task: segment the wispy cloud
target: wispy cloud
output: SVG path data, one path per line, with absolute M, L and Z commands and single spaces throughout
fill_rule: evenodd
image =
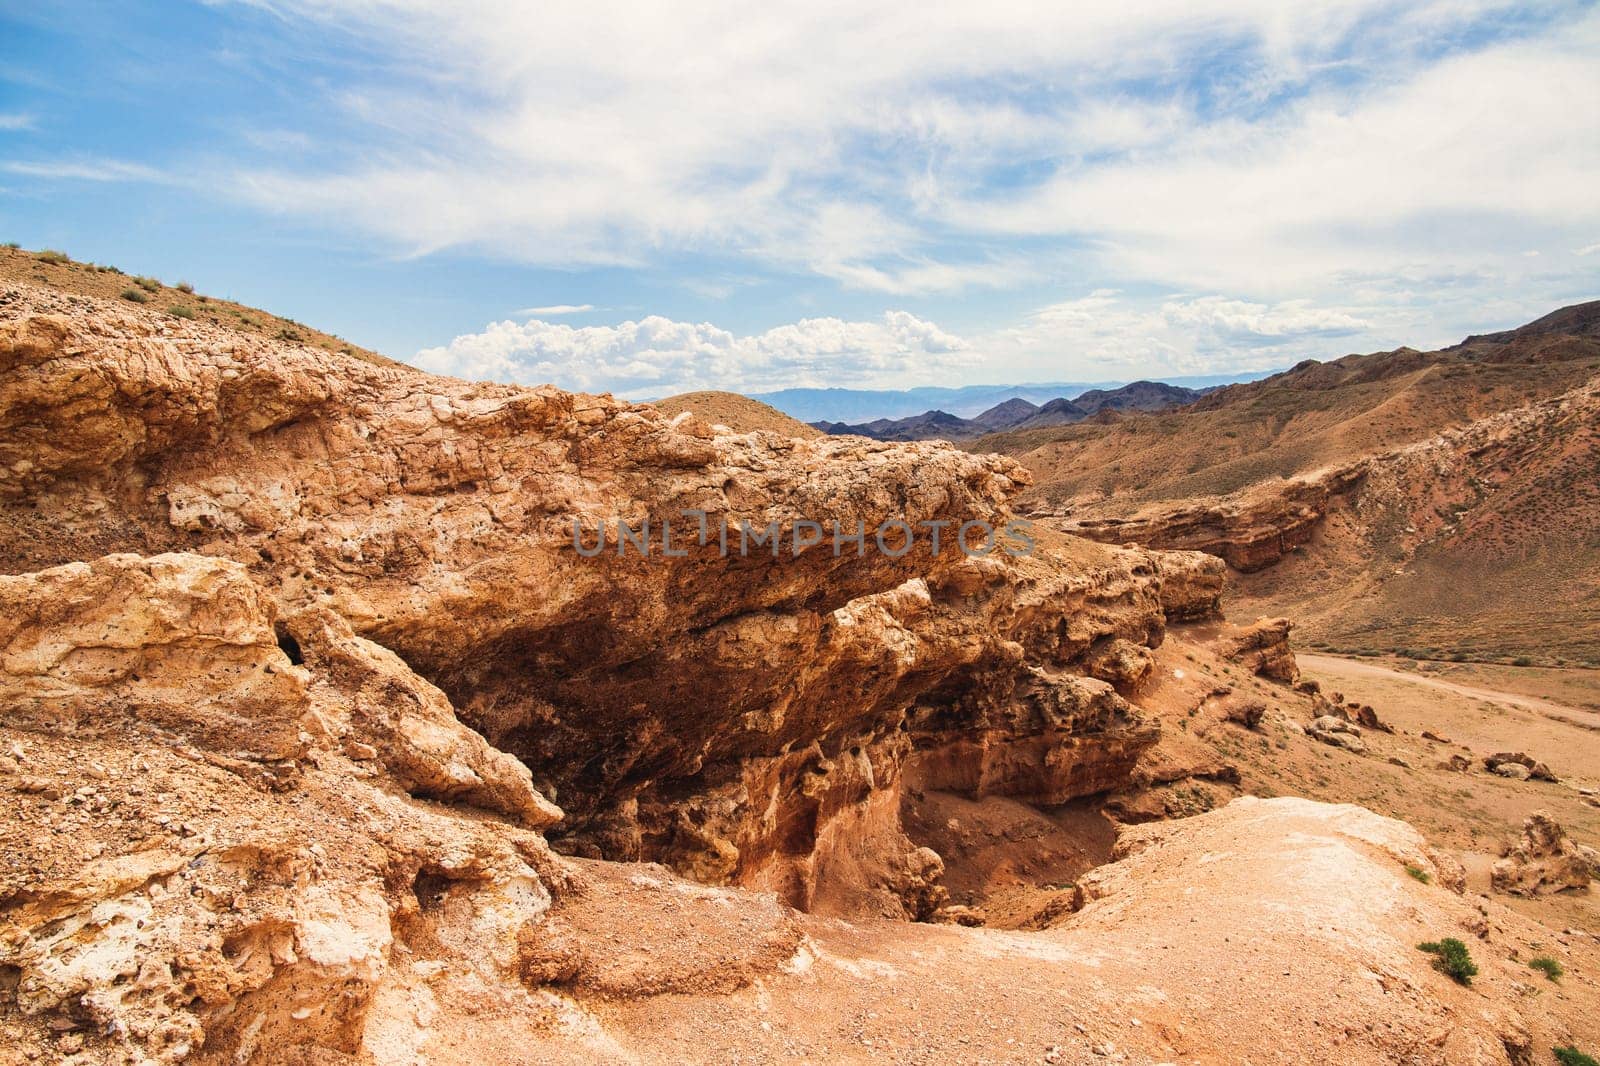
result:
M 122 182 L 133 181 L 150 182 L 168 180 L 159 170 L 145 165 L 112 160 L 77 160 L 67 161 L 6 162 L 0 165 L 0 169 L 23 176 L 48 179 L 101 182 Z
M 386 41 L 427 76 L 465 87 L 463 109 L 402 107 L 413 87 L 373 85 L 349 96 L 365 113 L 403 124 L 405 141 L 438 147 L 320 172 L 254 171 L 238 186 L 261 205 L 354 223 L 414 251 L 470 245 L 546 265 L 643 264 L 663 250 L 731 254 L 776 270 L 809 271 L 851 288 L 902 296 L 1016 286 L 1046 274 L 1035 254 L 1041 235 L 1077 242 L 1081 263 L 1109 277 L 1230 283 L 1258 294 L 1318 282 L 1398 256 L 1463 264 L 1506 253 L 1492 235 L 1440 249 L 1425 231 L 1440 214 L 1518 216 L 1550 226 L 1595 219 L 1600 208 L 1587 189 L 1600 145 L 1595 115 L 1565 104 L 1600 94 L 1600 69 L 1592 61 L 1600 17 L 1559 1 L 1536 9 L 1494 0 L 1410 4 L 1373 0 L 1304 5 L 1224 0 L 1144 7 L 1016 2 L 982 10 L 940 4 L 910 13 L 888 0 L 857 5 L 848 33 L 802 8 L 731 9 L 720 3 L 675 5 L 656 14 L 605 0 L 560 13 L 491 1 L 467 18 L 445 0 L 405 0 L 354 8 L 285 0 L 275 10 Z M 1498 46 L 1465 46 L 1480 25 L 1557 24 L 1560 30 Z
M 516 317 L 535 316 L 560 316 L 588 312 L 594 310 L 594 305 L 586 303 L 579 305 L 564 304 L 525 308 L 510 312 Z
M 34 129 L 36 119 L 31 115 L 23 113 L 0 113 L 0 131 L 18 131 Z

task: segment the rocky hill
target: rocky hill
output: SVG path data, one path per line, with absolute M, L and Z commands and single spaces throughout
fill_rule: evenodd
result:
M 1180 412 L 1046 434 L 1000 434 L 969 445 L 1016 456 L 1036 478 L 1022 501 L 1063 529 L 1110 542 L 1199 549 L 1221 556 L 1244 575 L 1238 582 L 1246 608 L 1302 618 L 1309 634 L 1340 647 L 1507 659 L 1532 655 L 1600 662 L 1600 627 L 1589 591 L 1600 576 L 1594 487 L 1600 480 L 1593 381 L 1600 369 L 1600 302 L 1565 308 L 1517 330 L 1475 338 L 1430 354 L 1409 349 L 1299 366 L 1277 377 L 1220 389 Z
M 696 391 L 653 401 L 651 406 L 671 417 L 687 413 L 711 425 L 722 425 L 741 432 L 765 430 L 796 438 L 813 438 L 821 435 L 821 431 L 787 415 L 768 405 L 740 394 L 721 391 Z
M 1070 399 L 1061 396 L 1037 405 L 1016 396 L 968 419 L 937 410 L 899 419 L 881 419 L 859 424 L 828 422 L 812 423 L 817 428 L 832 435 L 858 435 L 880 440 L 905 441 L 937 439 L 962 440 L 1013 430 L 1027 430 L 1081 423 L 1103 412 L 1138 411 L 1157 411 L 1188 404 L 1204 395 L 1203 391 L 1158 382 L 1140 381 L 1113 389 L 1091 389 Z
M 1354 807 L 1241 795 L 1373 772 L 1360 709 L 1300 685 L 1285 620 L 1233 627 L 1220 619 L 1224 564 L 1207 553 L 1113 546 L 1035 526 L 1029 550 L 965 554 L 917 536 L 901 552 L 802 542 L 803 523 L 1009 524 L 1029 473 L 1005 456 L 843 437 L 804 438 L 553 389 L 468 383 L 118 301 L 10 282 L 0 302 L 0 1047 L 17 1061 L 411 1063 L 839 1060 L 957 1062 L 1239 1061 L 1268 1047 L 1282 1061 L 1519 1063 L 1594 1033 L 1600 941 L 1465 894 L 1460 866 L 1408 826 Z M 1452 982 L 1415 943 L 1467 936 L 1483 972 L 1470 988 Z M 1573 975 L 1556 996 L 1526 996 L 1531 951 L 1560 951 Z M 728 556 L 717 542 L 723 518 L 779 530 L 778 544 Z M 630 550 L 616 523 L 649 532 Z

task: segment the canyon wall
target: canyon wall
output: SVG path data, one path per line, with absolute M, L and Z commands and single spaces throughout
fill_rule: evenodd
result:
M 1056 803 L 1120 786 L 1158 727 L 1115 690 L 1122 675 L 1103 666 L 1108 644 L 1158 645 L 1168 620 L 1216 613 L 1222 568 L 1203 556 L 1104 548 L 1038 529 L 1030 555 L 1014 536 L 979 558 L 953 548 L 964 523 L 1007 524 L 1007 500 L 1028 477 L 1013 461 L 934 446 L 737 432 L 600 396 L 456 381 L 115 306 L 65 307 L 59 295 L 18 285 L 4 293 L 9 318 L 0 334 L 0 556 L 14 573 L 118 553 L 190 553 L 235 562 L 274 607 L 278 637 L 306 667 L 357 676 L 353 660 L 390 655 L 429 689 L 406 699 L 459 719 L 528 767 L 539 798 L 565 813 L 548 831 L 569 854 L 664 862 L 705 882 L 761 885 L 808 906 L 833 868 L 883 911 L 928 912 L 924 858 L 899 829 L 898 786 L 906 773 L 930 787 Z M 719 529 L 778 528 L 782 545 L 723 555 Z M 850 540 L 796 547 L 806 524 L 867 533 L 864 553 Z M 902 553 L 897 532 L 882 551 L 871 533 L 889 519 L 920 531 Z M 617 521 L 652 530 L 645 553 L 619 541 Z M 405 756 L 382 754 L 397 775 Z

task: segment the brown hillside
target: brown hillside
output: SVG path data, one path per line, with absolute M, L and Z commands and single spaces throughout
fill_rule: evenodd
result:
M 269 338 L 303 344 L 352 356 L 377 365 L 400 366 L 396 361 L 315 328 L 249 306 L 172 286 L 151 277 L 129 274 L 114 266 L 76 261 L 61 253 L 47 250 L 35 251 L 0 245 L 0 282 L 15 281 L 44 286 L 69 295 L 121 301 L 161 313 L 175 320 L 199 321 Z
M 812 439 L 822 435 L 821 431 L 764 403 L 736 393 L 721 391 L 707 390 L 680 394 L 651 402 L 652 406 L 669 417 L 688 412 L 709 423 L 725 425 L 738 432 L 764 430 L 804 439 Z
M 1408 349 L 1301 365 L 1272 378 L 1220 390 L 1181 412 L 1029 434 L 997 434 L 976 445 L 1017 456 L 1037 479 L 1022 499 L 1064 529 L 1104 540 L 1210 551 L 1235 567 L 1244 609 L 1295 615 L 1311 636 L 1336 647 L 1364 650 L 1415 649 L 1426 655 L 1600 662 L 1600 536 L 1600 406 L 1592 382 L 1600 368 L 1600 302 L 1562 309 L 1526 326 L 1429 353 Z

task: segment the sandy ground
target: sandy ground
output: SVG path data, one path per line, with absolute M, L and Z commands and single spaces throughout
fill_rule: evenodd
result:
M 1247 799 L 1197 819 L 1146 827 L 1152 840 L 1131 858 L 1099 872 L 1090 906 L 1038 932 L 799 918 L 804 938 L 778 971 L 724 997 L 669 994 L 636 1000 L 578 995 L 554 1012 L 548 1034 L 536 1033 L 508 1052 L 507 1062 L 1085 1063 L 1182 1064 L 1193 1066 L 1336 1063 L 1505 1063 L 1499 1035 L 1526 1025 L 1536 1063 L 1559 1041 L 1589 1042 L 1600 1032 L 1593 981 L 1600 945 L 1587 932 L 1557 933 L 1437 884 L 1421 884 L 1405 873 L 1406 864 L 1433 865 L 1411 830 L 1350 807 Z M 1473 956 L 1484 971 L 1471 988 L 1461 988 L 1431 969 L 1417 941 L 1457 933 L 1479 913 L 1488 915 L 1488 938 L 1473 940 Z M 1569 967 L 1564 983 L 1534 987 L 1525 960 L 1534 951 L 1557 952 Z
M 1488 892 L 1488 871 L 1502 844 L 1509 842 L 1523 819 L 1538 809 L 1548 811 L 1581 843 L 1600 845 L 1600 805 L 1578 790 L 1600 788 L 1600 714 L 1553 700 L 1455 682 L 1357 659 L 1303 654 L 1297 656 L 1305 675 L 1349 697 L 1372 705 L 1401 732 L 1379 742 L 1411 763 L 1411 769 L 1372 766 L 1372 775 L 1394 777 L 1395 787 L 1360 796 L 1366 806 L 1411 821 L 1432 840 L 1455 849 L 1468 870 L 1470 889 Z M 1569 924 L 1600 930 L 1600 906 L 1592 893 L 1527 900 L 1499 897 L 1515 909 L 1558 927 Z M 1548 764 L 1561 780 L 1560 784 L 1510 781 L 1482 772 L 1481 757 L 1503 751 L 1522 751 Z M 1456 752 L 1474 759 L 1473 771 L 1463 774 L 1440 769 L 1440 763 Z M 1424 730 L 1450 741 L 1443 745 L 1421 739 Z
M 1353 678 L 1371 679 L 1386 678 L 1447 692 L 1477 701 L 1507 704 L 1559 717 L 1583 726 L 1600 728 L 1600 711 L 1567 705 L 1550 699 L 1464 684 L 1423 673 L 1404 672 L 1369 661 L 1301 652 L 1297 658 L 1303 668 L 1314 674 L 1322 673 L 1345 680 Z

